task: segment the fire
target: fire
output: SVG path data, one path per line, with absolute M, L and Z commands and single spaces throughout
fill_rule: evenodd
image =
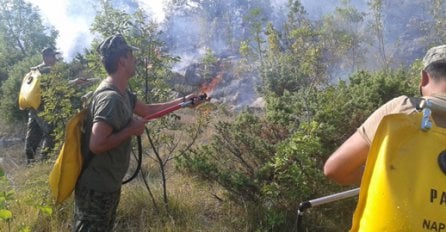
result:
M 212 92 L 213 92 L 215 88 L 222 79 L 223 77 L 223 73 L 220 73 L 212 79 L 209 83 L 203 83 L 200 88 L 201 92 L 205 93 L 209 96 L 210 96 Z

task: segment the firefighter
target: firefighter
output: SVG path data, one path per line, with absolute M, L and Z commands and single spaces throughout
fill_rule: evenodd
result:
M 401 96 L 393 99 L 383 105 L 378 109 L 358 128 L 356 132 L 339 147 L 327 160 L 324 167 L 324 174 L 331 179 L 338 183 L 343 185 L 360 184 L 369 149 L 380 121 L 385 115 L 399 113 L 403 113 L 410 114 L 416 111 L 419 104 L 422 98 L 431 100 L 437 105 L 444 107 L 446 106 L 446 45 L 441 45 L 429 49 L 423 59 L 423 68 L 420 74 L 420 84 L 419 89 L 422 97 L 413 97 Z M 433 113 L 433 117 L 436 124 L 442 127 L 446 127 L 445 114 Z
M 48 157 L 48 153 L 53 149 L 54 145 L 54 139 L 51 134 L 54 127 L 49 123 L 45 121 L 37 115 L 43 110 L 43 104 L 40 104 L 38 109 L 29 108 L 28 115 L 27 129 L 26 133 L 25 142 L 25 152 L 28 165 L 35 161 L 37 154 L 37 150 L 40 144 L 41 145 L 40 156 L 41 159 L 45 159 Z M 57 59 L 57 55 L 61 53 L 57 51 L 50 47 L 46 47 L 41 51 L 43 62 L 36 66 L 31 68 L 31 70 L 38 70 L 42 74 L 46 74 L 50 73 L 52 66 L 56 65 Z
M 84 160 L 89 160 L 84 165 L 83 170 L 75 186 L 75 203 L 73 232 L 94 231 L 112 231 L 114 226 L 117 207 L 120 199 L 122 180 L 129 166 L 131 140 L 133 136 L 141 135 L 145 129 L 145 125 L 148 121 L 146 117 L 186 101 L 194 99 L 196 106 L 204 101 L 194 94 L 190 94 L 184 98 L 178 98 L 168 102 L 160 103 L 146 104 L 139 100 L 135 94 L 128 89 L 128 81 L 135 75 L 136 59 L 133 53 L 138 48 L 128 45 L 123 36 L 118 34 L 107 38 L 98 48 L 101 60 L 108 75 L 98 86 L 88 109 L 88 114 L 85 124 L 85 134 L 83 138 L 81 147 L 84 152 Z

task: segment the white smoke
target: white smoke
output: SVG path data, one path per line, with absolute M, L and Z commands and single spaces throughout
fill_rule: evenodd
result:
M 86 47 L 88 48 L 94 37 L 89 29 L 93 21 L 96 14 L 95 6 L 99 2 L 95 0 L 25 0 L 40 9 L 41 16 L 45 24 L 53 26 L 59 33 L 59 35 L 56 41 L 56 48 L 61 52 L 65 61 L 71 61 L 77 53 L 82 53 Z M 163 8 L 165 0 L 151 0 L 150 2 L 142 0 L 138 0 L 139 5 L 158 21 L 162 21 L 165 17 Z
M 143 0 L 138 0 L 138 2 L 141 8 L 143 9 L 151 15 L 154 20 L 159 23 L 163 21 L 165 18 L 165 9 L 164 11 L 166 1 L 160 0 L 153 0 L 149 1 Z
M 84 49 L 89 46 L 94 37 L 89 29 L 93 21 L 96 14 L 95 6 L 99 3 L 95 0 L 60 0 L 56 1 L 50 0 L 25 0 L 40 9 L 41 15 L 45 23 L 54 26 L 59 32 L 59 36 L 57 39 L 57 49 L 61 51 L 66 61 L 71 61 L 77 53 L 82 53 Z M 168 1 L 164 0 L 153 0 L 149 1 L 143 0 L 136 0 L 137 5 L 147 13 L 152 19 L 159 23 L 163 22 L 165 18 L 165 8 Z M 317 1 L 307 0 L 301 0 L 302 3 L 309 14 L 316 17 L 320 16 L 329 11 L 333 10 L 336 6 L 340 4 L 340 0 L 322 0 Z M 286 15 L 286 6 L 289 0 L 271 0 L 276 15 L 282 14 Z M 191 28 L 189 23 L 187 29 L 190 33 Z M 321 1 L 325 2 L 321 5 Z M 185 53 L 183 51 L 178 53 Z

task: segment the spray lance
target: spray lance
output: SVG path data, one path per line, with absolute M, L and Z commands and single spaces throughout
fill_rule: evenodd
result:
M 163 110 L 157 112 L 153 114 L 147 116 L 143 119 L 150 120 L 155 119 L 166 115 L 172 112 L 185 107 L 191 106 L 195 104 L 195 101 L 199 100 L 201 101 L 206 99 L 207 98 L 207 94 L 205 93 L 201 95 L 200 95 L 197 97 L 189 100 L 167 108 Z
M 191 106 L 195 104 L 195 101 L 200 100 L 200 101 L 208 99 L 207 98 L 207 94 L 205 93 L 197 97 L 183 102 L 173 106 L 157 112 L 151 115 L 146 116 L 145 119 L 148 120 L 152 120 L 166 115 L 172 112 L 185 107 Z M 122 182 L 122 184 L 125 184 L 129 182 L 135 178 L 140 170 L 141 166 L 142 156 L 142 148 L 141 137 L 137 135 L 138 153 L 138 158 L 134 157 L 137 159 L 137 166 L 136 170 L 130 178 Z

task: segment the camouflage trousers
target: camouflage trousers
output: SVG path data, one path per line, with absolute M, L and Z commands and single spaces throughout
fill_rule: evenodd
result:
M 76 186 L 75 193 L 74 221 L 73 226 L 73 232 L 108 232 L 113 230 L 115 220 L 117 207 L 120 199 L 120 190 L 109 193 L 103 193 L 88 189 L 84 187 Z
M 39 145 L 42 144 L 41 149 L 41 154 L 42 158 L 47 158 L 48 155 L 54 147 L 54 140 L 51 134 L 53 127 L 38 116 L 36 111 L 30 110 L 28 114 L 28 118 L 27 129 L 25 140 L 25 153 L 29 163 L 31 161 L 35 158 Z

